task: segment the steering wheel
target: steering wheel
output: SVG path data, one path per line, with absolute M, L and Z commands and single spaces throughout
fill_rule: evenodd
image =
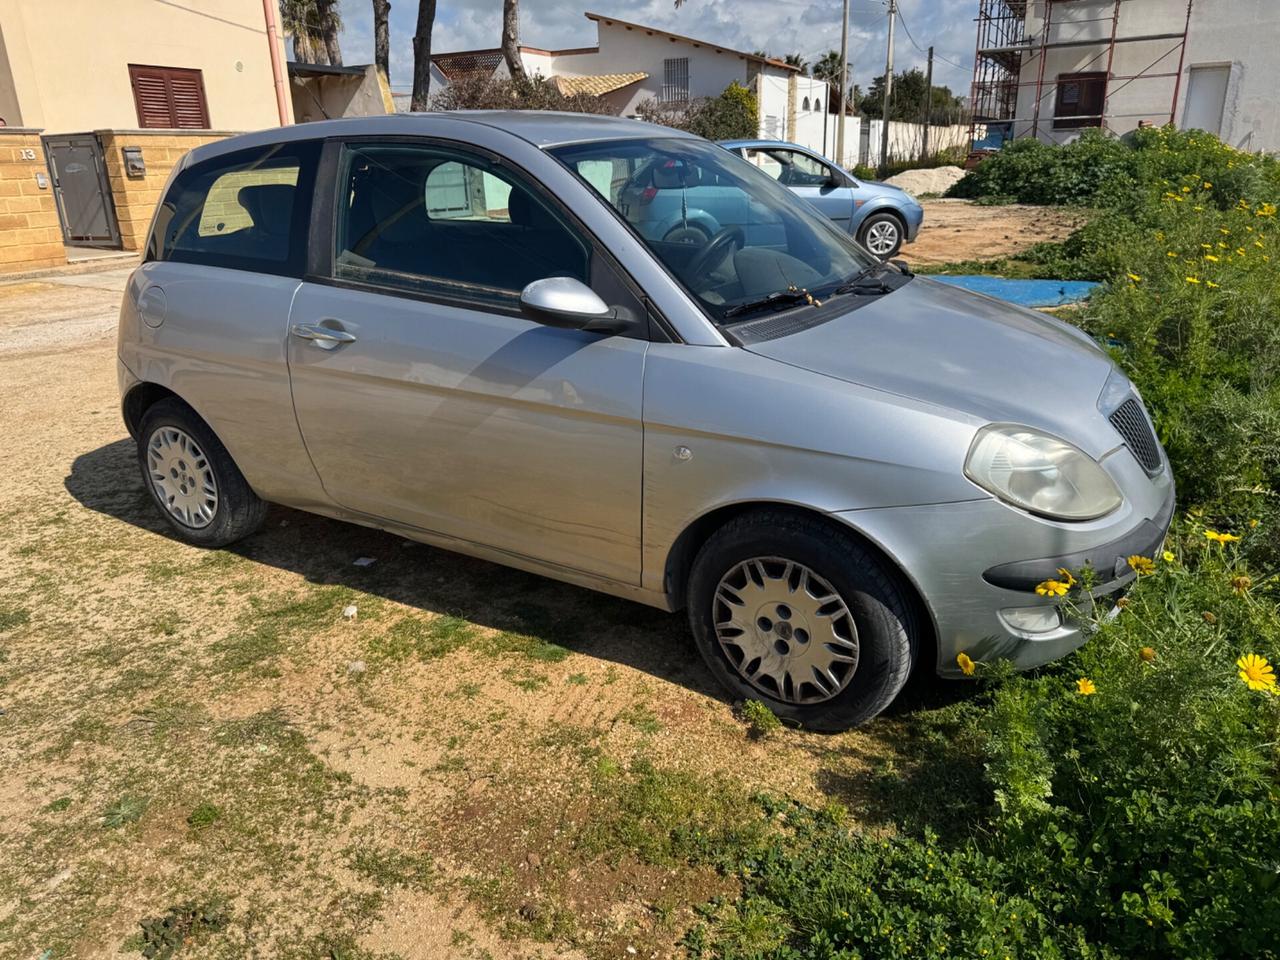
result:
M 718 265 L 734 246 L 741 248 L 745 246 L 745 235 L 741 226 L 730 226 L 718 232 L 685 268 L 685 274 L 695 281 L 703 274 L 709 272 L 708 268 Z

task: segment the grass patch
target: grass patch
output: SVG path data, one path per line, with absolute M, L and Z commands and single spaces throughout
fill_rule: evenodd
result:
M 409 615 L 400 619 L 383 634 L 370 641 L 369 652 L 371 659 L 398 662 L 414 657 L 424 660 L 438 659 L 467 645 L 473 636 L 473 627 L 467 620 L 449 615 L 425 616 Z
M 8 631 L 27 624 L 30 620 L 30 612 L 24 608 L 19 607 L 15 608 L 0 608 L 0 632 Z
M 127 795 L 122 797 L 107 807 L 102 814 L 102 826 L 107 829 L 117 829 L 123 826 L 134 823 L 141 819 L 149 805 L 149 799 L 143 796 Z
M 187 818 L 188 825 L 193 829 L 198 831 L 210 827 L 222 819 L 224 814 L 222 808 L 212 803 L 204 802 L 195 807 Z
M 764 703 L 754 700 L 747 700 L 741 706 L 739 712 L 741 717 L 747 726 L 749 736 L 754 739 L 767 739 L 781 730 L 782 724 L 778 717 Z

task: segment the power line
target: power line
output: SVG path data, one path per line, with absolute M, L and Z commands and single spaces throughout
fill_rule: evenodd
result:
M 911 43 L 916 50 L 923 55 L 927 55 L 927 51 L 920 46 L 915 40 L 910 31 L 900 7 L 898 10 L 898 17 L 902 24 L 903 29 Z M 947 58 L 935 53 L 934 56 L 936 60 L 940 60 L 963 71 L 972 71 L 972 65 L 966 66 L 955 62 Z

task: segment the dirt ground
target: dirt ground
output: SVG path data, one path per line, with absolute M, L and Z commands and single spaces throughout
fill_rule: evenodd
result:
M 922 266 L 969 260 L 991 260 L 1018 254 L 1040 241 L 1062 241 L 1085 221 L 1082 213 L 1061 208 L 1025 205 L 979 206 L 965 200 L 943 199 L 926 199 L 921 201 L 924 211 L 923 227 L 915 242 L 904 246 L 901 256 L 910 263 Z
M 128 268 L 0 285 L 0 829 L 0 958 L 137 956 L 153 939 L 139 924 L 164 918 L 200 957 L 455 958 L 674 957 L 699 904 L 734 892 L 726 877 L 668 851 L 663 838 L 687 822 L 712 826 L 749 816 L 733 799 L 760 792 L 845 809 L 868 830 L 886 829 L 893 816 L 878 800 L 877 782 L 911 766 L 904 720 L 892 716 L 840 737 L 791 732 L 753 739 L 697 658 L 682 618 L 342 523 L 274 507 L 262 532 L 225 551 L 202 551 L 172 539 L 147 497 L 119 414 L 114 359 L 114 323 Z M 1046 222 L 1012 209 L 970 211 L 947 205 L 916 247 L 975 214 L 1015 218 L 1021 238 Z M 965 256 L 949 236 L 934 247 Z

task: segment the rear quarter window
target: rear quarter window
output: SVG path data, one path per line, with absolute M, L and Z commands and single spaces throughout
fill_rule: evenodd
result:
M 304 270 L 312 188 L 320 144 L 306 141 L 234 152 L 192 165 L 176 177 L 160 205 L 148 245 L 147 259 L 201 264 L 266 273 L 301 276 Z

